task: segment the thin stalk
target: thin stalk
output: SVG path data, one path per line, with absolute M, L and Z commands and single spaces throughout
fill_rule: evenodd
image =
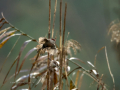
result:
M 65 70 L 66 82 L 68 86 L 68 84 L 67 71 L 67 66 L 68 66 L 66 61 L 65 60 L 66 55 L 64 51 L 65 51 L 64 48 L 65 35 L 65 31 L 66 23 L 66 19 L 67 7 L 67 3 L 65 3 L 65 7 L 64 18 L 64 24 L 63 31 L 62 44 L 62 62 L 64 62 L 65 66 L 64 68 Z
M 78 67 L 74 69 L 70 72 L 69 72 L 67 76 L 68 76 L 76 70 L 81 68 L 82 67 Z
M 5 64 L 8 58 L 13 50 L 15 46 L 18 42 L 20 38 L 20 36 L 19 36 L 12 48 L 8 54 L 4 62 L 3 63 L 1 68 L 0 71 L 1 72 L 3 67 Z
M 87 75 L 92 78 L 92 79 L 98 83 L 99 83 L 99 80 L 89 72 L 89 71 L 82 67 L 78 64 L 73 61 L 68 59 L 68 60 L 81 68 L 85 73 Z M 101 86 L 105 88 L 105 90 L 107 90 L 107 89 L 104 85 L 104 83 L 100 83 Z
M 57 4 L 57 0 L 55 0 L 55 4 L 54 11 L 53 21 L 52 34 L 52 39 L 54 35 L 54 30 L 55 22 L 56 12 Z
M 48 56 L 47 69 L 47 90 L 49 90 L 50 85 L 49 87 L 50 83 L 49 85 L 50 77 L 50 73 L 49 69 L 50 63 L 49 58 L 49 54 L 48 52 Z
M 30 75 L 31 71 L 32 72 L 34 65 L 35 64 L 33 64 L 29 73 L 28 81 L 29 89 L 30 90 L 31 90 L 31 86 L 30 83 L 31 85 L 30 81 L 31 83 Z M 37 54 L 36 59 L 35 57 L 35 61 L 37 61 L 39 56 L 40 56 L 40 50 Z
M 50 76 L 50 70 L 49 72 L 50 63 L 49 58 L 50 56 L 48 51 L 48 55 L 47 68 L 48 68 L 47 75 L 47 90 L 49 90 L 50 86 L 49 82 Z M 49 22 L 48 33 L 48 37 L 50 40 L 50 32 L 51 20 L 51 0 L 49 0 Z
M 83 78 L 84 74 L 84 72 L 83 72 L 80 77 L 80 81 L 79 79 L 80 83 L 79 81 L 79 88 L 78 86 L 79 90 L 80 90 L 82 83 Z
M 65 3 L 65 7 L 64 18 L 64 23 L 63 32 L 62 45 L 62 58 L 64 58 L 64 62 L 65 64 L 65 60 L 64 49 L 64 45 L 65 33 L 66 22 L 66 18 L 67 8 L 67 3 Z M 66 70 L 66 69 L 65 68 L 65 70 Z
M 60 49 L 62 45 L 62 32 L 61 34 L 62 30 L 62 0 L 60 0 L 60 33 L 59 31 L 60 35 Z
M 50 30 L 51 26 L 50 28 L 51 24 L 51 0 L 49 0 L 49 21 L 48 34 L 48 38 L 50 38 Z
M 3 13 L 1 13 L 3 18 L 6 22 L 8 24 L 12 27 L 10 28 L 13 28 L 24 35 L 25 36 L 26 36 L 31 39 L 33 39 L 31 40 L 37 42 L 37 40 L 30 36 L 26 34 L 22 31 L 13 26 L 12 24 L 8 22 L 6 18 L 4 17 Z
M 66 19 L 67 7 L 67 3 L 65 3 L 65 7 L 64 18 L 64 24 L 63 33 L 62 46 L 64 46 L 64 42 L 65 32 L 66 23 Z
M 107 63 L 110 75 L 111 75 L 113 82 L 113 90 L 115 90 L 115 82 L 114 77 L 110 68 L 110 66 L 108 58 L 106 46 L 105 47 L 105 52 Z
M 62 0 L 60 0 L 60 44 L 59 42 L 60 46 L 60 51 L 59 49 L 60 55 L 60 71 L 59 84 L 59 90 L 62 90 L 62 46 L 61 48 L 62 44 L 62 36 L 61 32 L 62 28 Z

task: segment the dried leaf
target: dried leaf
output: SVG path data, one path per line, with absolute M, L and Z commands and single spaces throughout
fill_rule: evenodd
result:
M 0 18 L 0 24 L 4 19 L 5 18 Z
M 41 56 L 37 59 L 38 60 L 33 63 L 33 64 L 41 62 L 48 58 L 48 55 L 43 55 L 45 56 Z M 35 60 L 36 56 L 35 57 L 30 60 Z
M 79 88 L 78 86 L 79 90 L 80 90 L 82 82 L 83 77 L 84 75 L 84 71 L 80 77 Z
M 40 82 L 42 77 L 40 77 L 41 75 L 46 74 L 44 73 L 48 70 L 44 70 L 44 71 L 35 76 L 35 78 L 39 77 L 41 78 L 39 79 L 38 80 L 37 78 L 36 83 L 34 83 L 32 87 L 35 85 L 35 88 Z
M 16 80 L 16 83 L 21 82 L 22 82 L 29 77 L 29 73 L 28 75 L 25 75 Z M 39 72 L 35 72 L 30 74 L 30 78 L 35 78 L 35 76 L 41 74 Z
M 32 40 L 28 40 L 24 42 L 20 50 L 17 60 L 16 69 L 15 74 L 15 78 L 16 76 L 16 74 L 19 64 L 20 57 L 23 51 L 29 42 L 33 41 Z
M 20 34 L 13 34 L 13 35 L 6 37 L 0 44 L 0 48 L 2 48 L 5 43 L 12 37 L 18 35 L 22 35 Z
M 94 69 L 92 69 L 93 74 L 97 76 L 98 78 L 99 74 L 95 69 Z
M 15 46 L 18 42 L 19 38 L 20 40 L 20 35 L 14 44 L 12 48 L 8 54 L 1 67 L 0 72 L 1 72 L 7 60 Z
M 103 46 L 103 47 L 99 49 L 96 55 L 95 54 L 94 66 L 96 66 L 96 61 L 97 55 L 101 50 L 105 48 L 105 46 Z
M 16 30 L 12 30 L 14 31 L 10 31 L 5 33 L 0 36 L 0 40 L 5 37 L 8 36 L 10 36 L 16 32 Z
M 85 62 L 80 59 L 75 57 L 72 57 L 68 59 L 71 60 L 77 60 L 85 64 Z
M 103 49 L 106 47 L 104 45 L 103 47 L 99 49 L 97 53 L 98 53 Z
M 28 82 L 26 83 L 27 82 L 23 82 L 29 77 L 29 73 L 28 75 L 25 75 L 16 80 L 16 83 L 15 81 L 12 87 L 12 90 L 15 90 L 17 87 L 22 86 L 28 84 Z M 35 78 L 33 77 L 39 74 L 39 72 L 33 72 L 35 73 L 31 73 L 30 76 L 31 78 Z
M 109 71 L 110 74 L 113 82 L 113 90 L 115 90 L 115 82 L 114 77 L 110 68 L 110 66 L 108 58 L 106 46 L 105 47 L 105 54 L 108 67 Z
M 18 71 L 18 75 L 24 63 L 27 58 L 33 51 L 37 50 L 37 48 L 36 48 L 35 47 L 31 49 L 25 56 L 22 62 Z
M 54 71 L 54 84 L 55 86 L 58 82 L 57 75 Z
M 6 83 L 6 79 L 9 73 L 13 66 L 16 62 L 18 60 L 15 60 L 11 66 L 4 79 L 3 83 L 1 87 Z
M 37 53 L 37 55 L 35 57 L 35 62 L 33 64 L 31 68 L 30 72 L 30 74 L 34 66 L 37 62 L 36 61 L 37 61 L 40 54 L 40 49 Z M 37 49 L 37 48 L 36 47 L 36 49 Z
M 54 80 L 54 70 L 53 72 L 54 69 L 52 67 L 52 72 L 50 74 L 50 83 L 49 81 L 50 85 L 50 90 L 53 90 L 54 82 L 53 84 Z
M 36 57 L 35 61 L 37 61 L 38 58 L 40 54 L 40 50 L 39 50 Z M 29 76 L 28 81 L 29 89 L 31 89 L 30 82 L 31 81 Z M 34 63 L 32 66 L 29 74 L 30 74 L 33 69 L 34 65 Z M 36 49 L 37 49 L 37 48 L 36 47 Z
M 15 76 L 15 74 L 14 74 L 8 78 L 5 82 L 6 82 Z M 25 70 L 21 70 L 20 73 L 27 72 L 30 70 L 26 69 Z M 18 72 L 17 71 L 17 73 L 18 73 Z
M 41 67 L 37 70 L 34 71 L 37 72 L 47 69 L 47 65 L 45 65 Z
M 10 39 L 7 39 L 3 41 L 0 43 L 0 48 L 4 47 L 2 46 Z
M 5 21 L 1 23 L 2 25 L 1 24 L 0 29 L 4 26 L 4 24 L 8 23 Z
M 76 70 L 81 68 L 82 67 L 78 67 L 74 69 L 70 72 L 69 72 L 67 76 L 68 76 Z
M 70 80 L 70 90 L 74 90 L 72 89 L 76 88 L 75 85 L 74 85 L 72 80 Z
M 88 64 L 94 68 L 96 67 L 89 61 L 87 61 Z
M 43 75 L 47 70 L 45 70 L 43 71 L 37 75 L 36 74 L 36 78 L 39 76 Z M 41 70 L 40 69 L 40 71 L 41 71 Z
M 40 73 L 37 71 L 34 72 L 30 74 L 30 78 L 35 78 L 42 75 L 46 72 L 46 70 Z M 23 82 L 24 81 L 28 78 L 29 78 L 29 74 L 28 74 L 26 75 L 25 75 L 17 79 L 15 83 Z M 27 70 L 22 70 L 19 72 L 25 72 L 29 70 Z M 42 68 L 38 71 L 42 71 L 44 69 Z M 15 76 L 15 74 L 11 76 L 11 79 L 14 75 Z M 47 67 L 46 66 L 46 68 L 47 68 Z
M 25 81 L 25 79 L 29 77 L 29 75 L 25 75 L 21 77 L 16 80 L 16 83 Z
M 75 86 L 77 87 L 79 75 L 80 74 L 80 70 L 78 70 L 76 75 Z
M 26 82 L 21 82 L 16 85 L 13 85 L 11 89 L 12 90 L 16 90 L 18 87 L 23 86 L 29 83 Z
M 8 27 L 0 31 L 0 34 L 5 32 L 9 30 L 11 27 Z
M 46 88 L 47 84 L 47 80 L 47 79 L 43 81 L 45 82 L 43 82 L 41 90 L 44 90 Z

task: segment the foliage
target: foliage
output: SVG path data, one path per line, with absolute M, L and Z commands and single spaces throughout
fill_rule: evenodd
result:
M 19 39 L 21 36 L 25 36 L 29 38 L 29 40 L 25 41 L 22 46 L 17 57 L 12 64 L 5 77 L 3 83 L 1 87 L 10 79 L 13 78 L 15 79 L 15 84 L 14 82 L 10 90 L 15 90 L 19 87 L 26 85 L 30 86 L 26 89 L 20 89 L 23 90 L 30 90 L 34 88 L 39 85 L 40 82 L 42 85 L 41 90 L 44 90 L 46 87 L 47 89 L 48 90 L 62 90 L 63 86 L 63 82 L 68 90 L 80 90 L 81 85 L 83 78 L 85 74 L 89 77 L 91 77 L 97 84 L 97 90 L 101 89 L 102 90 L 107 90 L 107 86 L 106 85 L 102 79 L 103 77 L 103 73 L 101 76 L 98 72 L 98 71 L 94 65 L 89 61 L 86 63 L 80 59 L 75 57 L 72 57 L 72 52 L 71 50 L 73 49 L 75 55 L 78 52 L 80 52 L 81 46 L 77 41 L 72 39 L 68 40 L 64 40 L 65 34 L 66 19 L 67 9 L 67 3 L 65 4 L 64 21 L 63 30 L 63 34 L 62 31 L 62 14 L 61 16 L 62 10 L 62 0 L 60 2 L 60 29 L 59 34 L 60 38 L 59 42 L 59 48 L 58 45 L 56 43 L 56 38 L 53 37 L 54 35 L 55 16 L 56 14 L 57 0 L 55 0 L 55 4 L 52 33 L 52 37 L 50 37 L 51 29 L 51 0 L 49 0 L 49 23 L 48 34 L 48 38 L 44 37 L 40 37 L 39 40 L 36 40 L 32 37 L 20 30 L 15 27 L 10 23 L 7 21 L 2 12 L 2 19 L 1 17 L 0 22 L 1 24 L 0 29 L 6 24 L 8 24 L 10 26 L 0 31 L 0 40 L 2 40 L 1 44 L 0 42 L 0 47 L 1 49 L 4 45 L 11 37 L 16 36 L 18 35 L 19 37 L 3 63 L 1 68 L 0 71 L 1 72 L 4 67 L 4 65 L 12 51 L 15 46 L 19 40 Z M 33 61 L 31 69 L 27 70 L 22 70 L 22 68 L 26 59 L 27 59 L 29 55 L 35 51 L 37 51 L 36 55 L 32 58 L 30 59 Z M 21 65 L 20 63 L 20 60 L 22 53 L 26 47 L 29 42 L 36 42 L 37 44 L 38 45 L 29 50 L 22 61 Z M 106 47 L 102 47 L 98 52 L 105 48 L 105 53 L 109 70 L 113 80 L 113 84 L 114 82 L 114 78 L 110 69 L 109 63 L 108 60 Z M 85 65 L 89 64 L 92 68 L 93 69 L 87 69 L 75 62 L 74 60 L 76 60 L 80 62 L 80 63 L 84 63 Z M 12 76 L 7 79 L 9 73 L 12 68 L 16 63 L 15 73 Z M 77 71 L 76 78 L 75 83 L 70 76 L 76 69 Z M 28 74 L 20 77 L 21 78 L 16 79 L 17 76 L 23 72 L 28 72 Z M 70 65 L 69 67 L 69 62 L 70 62 L 78 67 L 71 70 L 71 69 Z M 80 80 L 78 82 L 78 79 L 80 76 Z M 112 89 L 115 89 L 115 85 L 114 88 Z

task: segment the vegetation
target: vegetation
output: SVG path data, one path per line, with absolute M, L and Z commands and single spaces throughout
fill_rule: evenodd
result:
M 1 17 L 0 22 L 1 24 L 0 29 L 6 24 L 10 25 L 4 29 L 3 28 L 0 32 L 0 40 L 3 40 L 0 44 L 0 48 L 2 48 L 7 41 L 12 37 L 15 36 L 19 36 L 17 40 L 14 44 L 12 48 L 1 67 L 0 72 L 1 72 L 4 67 L 5 64 L 15 46 L 18 42 L 21 36 L 24 36 L 29 38 L 29 40 L 25 41 L 22 46 L 20 50 L 18 55 L 12 64 L 5 77 L 3 83 L 1 87 L 12 78 L 14 78 L 14 82 L 15 81 L 11 87 L 11 90 L 15 90 L 19 87 L 26 85 L 28 85 L 28 88 L 24 89 L 24 88 L 19 90 L 30 90 L 41 84 L 42 84 L 41 90 L 47 89 L 48 90 L 62 90 L 64 85 L 65 90 L 80 90 L 83 77 L 86 75 L 94 80 L 97 84 L 97 90 L 109 90 L 107 86 L 102 79 L 103 78 L 103 74 L 100 75 L 97 69 L 96 68 L 96 59 L 97 55 L 101 50 L 105 49 L 105 54 L 108 67 L 111 76 L 113 81 L 113 90 L 115 90 L 115 83 L 113 75 L 111 71 L 107 54 L 107 50 L 105 46 L 100 49 L 95 56 L 95 60 L 94 65 L 89 61 L 85 62 L 78 58 L 74 57 L 72 57 L 72 50 L 73 50 L 75 54 L 81 50 L 81 46 L 77 41 L 72 39 L 68 40 L 66 39 L 65 41 L 65 29 L 66 25 L 67 7 L 67 3 L 65 3 L 64 20 L 64 24 L 62 28 L 62 0 L 60 0 L 60 20 L 59 39 L 59 45 L 56 44 L 57 36 L 54 35 L 55 20 L 56 14 L 57 0 L 55 0 L 54 13 L 53 23 L 53 27 L 51 29 L 51 0 L 49 0 L 49 22 L 48 33 L 48 37 L 40 37 L 39 40 L 34 39 L 34 38 L 29 35 L 18 29 L 10 23 L 7 21 L 2 12 L 2 19 Z M 26 70 L 22 69 L 23 66 L 25 61 L 32 52 L 37 51 L 36 55 L 32 58 L 29 60 L 32 60 L 32 64 L 31 68 Z M 20 64 L 20 60 L 22 53 L 26 47 L 29 42 L 35 42 L 38 44 L 34 48 L 30 49 L 22 61 Z M 116 40 L 117 44 L 120 41 L 118 35 L 119 37 L 119 34 L 117 30 L 116 32 L 118 26 L 116 23 L 114 27 L 112 24 L 109 31 L 109 34 L 112 30 L 112 39 Z M 85 65 L 89 64 L 92 69 L 87 69 L 74 61 L 76 60 Z M 12 68 L 16 63 L 15 73 L 10 77 L 8 77 L 8 75 Z M 77 72 L 75 82 L 72 79 L 70 75 L 71 74 L 76 71 Z M 16 77 L 23 72 L 28 72 L 28 74 L 20 77 L 17 80 Z M 75 64 L 76 66 L 77 67 L 72 70 L 71 69 L 71 65 L 70 67 L 69 63 Z M 80 80 L 78 80 L 79 78 L 80 76 Z

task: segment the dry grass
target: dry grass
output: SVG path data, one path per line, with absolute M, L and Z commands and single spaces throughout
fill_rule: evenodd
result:
M 64 40 L 65 36 L 66 17 L 67 13 L 67 3 L 65 3 L 64 20 L 63 31 L 62 28 L 62 0 L 60 0 L 60 29 L 59 34 L 60 38 L 59 43 L 60 41 L 59 47 L 58 47 L 55 42 L 57 41 L 54 39 L 54 33 L 55 17 L 57 4 L 57 0 L 55 1 L 54 16 L 53 20 L 52 37 L 51 34 L 51 26 L 50 28 L 51 22 L 51 0 L 49 0 L 49 21 L 48 34 L 48 38 L 42 37 L 39 38 L 39 40 L 36 40 L 30 36 L 26 34 L 22 31 L 18 29 L 8 22 L 6 18 L 5 18 L 2 13 L 2 19 L 1 17 L 0 22 L 1 24 L 0 29 L 6 24 L 8 24 L 10 26 L 0 31 L 0 40 L 4 40 L 0 43 L 0 48 L 2 48 L 7 41 L 12 37 L 17 35 L 21 36 L 25 36 L 29 38 L 30 40 L 25 41 L 23 44 L 17 57 L 13 63 L 8 71 L 8 72 L 5 77 L 3 83 L 1 87 L 12 78 L 14 78 L 15 79 L 15 83 L 11 86 L 11 90 L 15 90 L 19 87 L 26 85 L 30 86 L 24 90 L 30 90 L 34 88 L 40 84 L 38 83 L 42 84 L 41 90 L 43 90 L 47 88 L 47 90 L 62 90 L 63 88 L 63 83 L 66 84 L 67 88 L 70 90 L 80 90 L 82 83 L 84 74 L 85 75 L 86 75 L 94 80 L 97 84 L 97 85 L 96 89 L 99 90 L 99 89 L 104 90 L 108 90 L 105 83 L 102 81 L 102 77 L 104 76 L 99 76 L 99 74 L 94 65 L 89 61 L 88 60 L 88 64 L 92 66 L 94 68 L 90 70 L 88 69 L 86 69 L 74 61 L 75 60 L 79 61 L 81 63 L 87 64 L 78 58 L 74 57 L 72 57 L 71 49 L 73 49 L 75 55 L 76 54 L 81 50 L 81 46 L 77 41 L 72 39 L 70 40 Z M 28 56 L 30 56 L 30 54 L 34 52 L 35 51 L 37 51 L 36 55 L 33 58 L 31 57 L 32 62 L 33 60 L 32 66 L 30 70 L 22 70 L 24 63 Z M 29 42 L 36 42 L 38 45 L 34 47 L 30 50 L 28 52 L 25 56 L 21 63 L 19 63 L 20 61 L 21 55 Z M 4 67 L 5 63 L 9 57 L 13 49 L 19 40 L 20 37 L 19 37 L 3 63 L 1 68 L 0 71 L 1 72 Z M 10 77 L 8 77 L 8 75 L 11 70 L 11 69 L 16 63 L 16 70 L 14 74 Z M 73 81 L 70 76 L 70 74 L 74 72 L 76 69 L 77 71 L 77 73 L 75 83 Z M 26 75 L 19 77 L 21 78 L 16 79 L 16 76 L 18 76 L 19 73 L 23 72 L 27 72 L 29 71 L 30 72 Z M 78 67 L 72 70 L 71 69 L 69 65 L 69 61 L 77 66 Z M 114 82 L 114 79 L 111 72 L 107 56 L 107 52 L 105 47 L 106 56 L 108 64 L 108 67 L 112 77 L 112 78 Z M 114 30 L 110 29 L 110 31 L 117 31 L 115 30 Z M 77 79 L 80 77 L 80 80 Z M 70 83 L 69 81 L 68 79 L 70 79 Z M 65 80 L 65 82 L 62 81 Z M 114 27 L 115 28 L 118 26 Z M 118 40 L 117 43 L 119 40 L 118 38 Z
M 109 31 L 108 34 L 111 34 L 111 41 L 116 41 L 116 43 L 119 43 L 120 41 L 120 21 L 119 20 L 115 20 L 113 21 L 112 21 L 109 27 Z

